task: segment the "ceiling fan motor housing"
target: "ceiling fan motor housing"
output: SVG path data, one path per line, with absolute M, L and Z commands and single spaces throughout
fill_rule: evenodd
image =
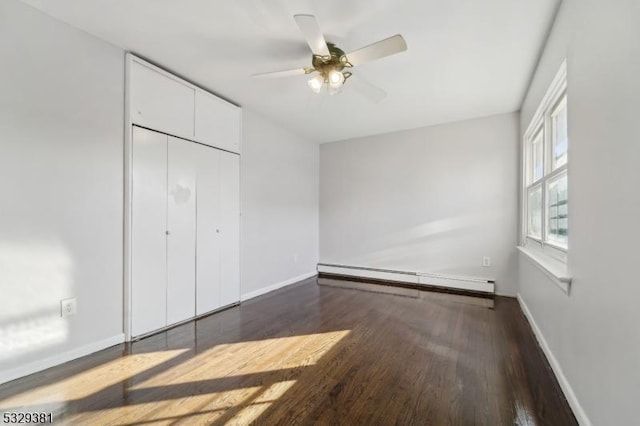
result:
M 313 55 L 312 58 L 313 69 L 309 72 L 317 71 L 326 79 L 330 71 L 334 70 L 342 72 L 344 68 L 351 68 L 352 64 L 348 60 L 344 51 L 336 46 L 336 45 L 327 41 L 327 46 L 331 56 Z M 345 72 L 345 79 L 349 77 L 352 74 L 349 72 Z

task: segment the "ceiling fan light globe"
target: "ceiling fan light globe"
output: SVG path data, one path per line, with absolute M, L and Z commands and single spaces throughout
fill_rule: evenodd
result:
M 331 70 L 328 74 L 328 82 L 330 87 L 335 88 L 339 88 L 344 82 L 345 78 L 342 72 L 338 71 L 334 69 L 335 70 Z
M 342 92 L 342 87 L 340 86 L 334 87 L 330 85 L 329 85 L 327 89 L 327 90 L 330 96 L 331 94 L 332 96 Z
M 324 80 L 318 75 L 308 80 L 308 84 L 312 91 L 316 93 L 319 93 L 323 86 Z

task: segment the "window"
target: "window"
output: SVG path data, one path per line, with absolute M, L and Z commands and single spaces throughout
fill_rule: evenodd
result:
M 561 260 L 565 260 L 569 234 L 568 207 L 568 136 L 566 78 L 566 66 L 564 62 L 545 96 L 524 135 L 523 164 L 524 180 L 523 203 L 523 244 L 537 248 Z

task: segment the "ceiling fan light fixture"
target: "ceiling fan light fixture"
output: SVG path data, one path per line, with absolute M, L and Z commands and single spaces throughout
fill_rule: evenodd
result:
M 322 89 L 324 82 L 323 78 L 319 75 L 317 75 L 309 80 L 308 79 L 308 84 L 312 91 L 316 93 L 320 93 L 321 88 Z
M 345 77 L 343 73 L 335 69 L 333 69 L 329 71 L 328 76 L 328 83 L 331 88 L 337 88 L 341 87 L 345 80 Z
M 342 92 L 342 86 L 332 87 L 334 86 L 329 85 L 327 88 L 327 93 L 328 91 L 329 95 L 334 95 Z

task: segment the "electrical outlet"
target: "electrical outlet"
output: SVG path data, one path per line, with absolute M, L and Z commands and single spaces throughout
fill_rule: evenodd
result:
M 487 267 L 491 266 L 491 258 L 487 256 L 484 256 L 482 262 L 483 267 Z
M 76 300 L 75 298 L 71 298 L 69 299 L 65 299 L 61 300 L 60 305 L 61 303 L 61 317 L 67 317 L 72 316 L 76 314 Z
M 294 254 L 292 257 L 294 263 L 297 263 L 298 261 L 298 254 Z

